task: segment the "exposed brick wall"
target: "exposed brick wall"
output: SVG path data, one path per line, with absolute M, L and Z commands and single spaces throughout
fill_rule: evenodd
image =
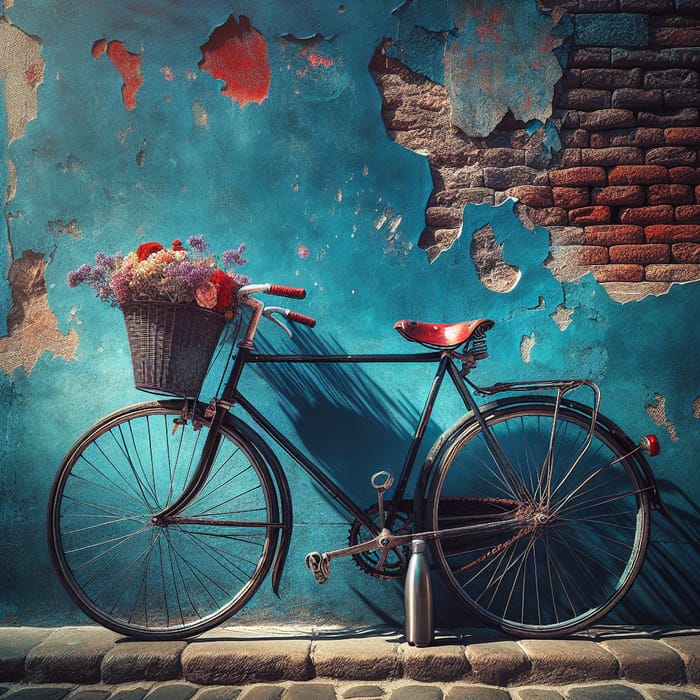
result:
M 554 273 L 571 280 L 589 269 L 603 283 L 633 283 L 654 293 L 666 290 L 671 282 L 700 280 L 700 0 L 553 0 L 539 3 L 549 11 L 567 10 L 574 22 L 566 69 L 555 90 L 552 119 L 559 131 L 562 147 L 556 152 L 545 147 L 543 130 L 530 134 L 509 115 L 487 138 L 470 138 L 451 124 L 448 91 L 378 51 L 371 68 L 383 98 L 383 115 L 389 133 L 397 142 L 428 156 L 434 183 L 420 244 L 432 257 L 452 241 L 459 230 L 463 207 L 469 202 L 498 204 L 510 195 L 519 198 L 521 213 L 550 230 Z

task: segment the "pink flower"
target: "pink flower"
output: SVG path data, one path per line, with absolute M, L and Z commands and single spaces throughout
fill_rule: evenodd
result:
M 210 309 L 216 307 L 218 295 L 216 286 L 210 281 L 205 282 L 195 290 L 194 295 L 196 303 L 201 307 Z

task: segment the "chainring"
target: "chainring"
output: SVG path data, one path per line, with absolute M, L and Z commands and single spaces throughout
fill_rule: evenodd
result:
M 381 554 L 380 550 L 372 550 L 351 556 L 359 568 L 364 572 L 381 579 L 396 579 L 404 576 L 411 546 L 407 545 L 390 550 L 383 565 L 379 568 Z M 412 501 L 402 500 L 392 531 L 395 535 L 412 533 L 413 529 L 413 514 Z M 374 536 L 356 519 L 350 528 L 349 537 L 349 545 L 353 546 L 370 539 Z M 374 521 L 378 523 L 378 506 L 375 504 L 363 511 L 371 516 Z M 387 500 L 384 504 L 385 512 L 391 508 L 391 501 Z

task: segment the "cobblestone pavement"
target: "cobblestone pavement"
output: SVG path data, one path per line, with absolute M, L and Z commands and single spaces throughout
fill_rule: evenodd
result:
M 143 642 L 126 639 L 97 626 L 56 628 L 0 627 L 0 699 L 5 700 L 230 700 L 343 700 L 352 698 L 372 700 L 628 700 L 700 700 L 700 629 L 601 628 L 564 640 L 515 640 L 487 630 L 464 630 L 437 635 L 434 645 L 420 649 L 405 644 L 402 634 L 391 630 L 369 629 L 362 630 L 238 627 L 220 628 L 189 641 Z

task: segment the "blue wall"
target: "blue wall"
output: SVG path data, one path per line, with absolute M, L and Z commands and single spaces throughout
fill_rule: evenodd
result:
M 146 397 L 131 387 L 129 358 L 119 312 L 97 302 L 87 289 L 68 290 L 65 275 L 101 250 L 127 252 L 143 242 L 203 234 L 217 251 L 246 242 L 250 278 L 307 287 L 309 295 L 294 308 L 318 318 L 317 328 L 290 341 L 273 329 L 266 329 L 266 342 L 273 347 L 332 347 L 354 352 L 400 351 L 405 345 L 391 327 L 400 318 L 449 321 L 488 316 L 498 322 L 490 337 L 490 357 L 473 376 L 478 382 L 577 375 L 594 379 L 603 388 L 603 411 L 635 436 L 657 431 L 664 451 L 654 466 L 676 526 L 655 516 L 649 564 L 615 618 L 630 622 L 700 623 L 695 574 L 700 563 L 698 449 L 700 284 L 674 285 L 667 295 L 621 305 L 590 277 L 562 284 L 542 265 L 549 253 L 548 231 L 524 226 L 510 200 L 498 207 L 468 205 L 461 239 L 432 264 L 416 244 L 425 223 L 425 206 L 433 186 L 426 158 L 389 140 L 380 113 L 381 99 L 366 67 L 383 37 L 404 33 L 390 3 L 365 0 L 345 4 L 293 2 L 147 0 L 138 4 L 108 1 L 50 3 L 19 0 L 2 17 L 40 40 L 45 66 L 37 116 L 10 146 L 0 137 L 0 191 L 7 191 L 10 158 L 17 170 L 16 195 L 2 207 L 10 245 L 2 250 L 2 352 L 8 359 L 11 336 L 4 324 L 13 299 L 8 281 L 9 264 L 30 250 L 44 256 L 48 305 L 58 328 L 26 328 L 27 337 L 46 346 L 36 361 L 0 371 L 3 417 L 0 447 L 0 555 L 5 571 L 0 589 L 0 622 L 49 624 L 82 621 L 53 574 L 45 545 L 44 514 L 53 474 L 73 438 L 104 413 Z M 401 443 L 431 377 L 423 368 L 356 367 L 340 377 L 306 370 L 299 383 L 277 376 L 251 378 L 262 403 L 364 503 L 373 504 L 368 475 L 401 461 Z M 265 584 L 239 619 L 360 624 L 402 620 L 402 588 L 366 577 L 356 578 L 352 561 L 338 562 L 328 585 L 318 589 L 302 564 L 306 551 L 338 548 L 346 541 L 348 523 L 293 464 L 288 471 L 296 504 L 296 527 L 279 602 Z M 266 42 L 271 79 L 266 98 L 243 105 L 220 92 L 223 83 L 197 67 L 207 38 L 232 15 L 247 17 Z M 488 223 L 493 228 L 506 262 L 519 268 L 521 280 L 509 294 L 490 291 L 480 283 L 470 256 L 471 234 Z M 142 83 L 129 110 L 122 97 L 122 78 L 106 54 L 94 59 L 90 49 L 98 39 L 116 40 L 141 59 Z M 512 91 L 514 104 L 522 103 L 523 87 L 557 79 L 549 59 L 545 73 L 502 73 L 499 93 Z M 543 31 L 534 4 L 523 1 L 522 36 Z M 409 51 L 434 67 L 434 44 L 406 43 Z M 658 406 L 661 396 L 672 430 L 654 423 L 647 407 Z M 432 435 L 452 421 L 446 405 L 433 416 Z M 77 333 L 78 346 L 64 358 L 57 349 L 72 333 Z M 569 326 L 559 326 L 551 317 L 560 305 L 571 311 Z M 527 363 L 520 356 L 522 337 L 536 339 Z M 453 622 L 441 597 L 437 623 Z M 538 91 L 537 116 L 542 116 L 547 91 Z

